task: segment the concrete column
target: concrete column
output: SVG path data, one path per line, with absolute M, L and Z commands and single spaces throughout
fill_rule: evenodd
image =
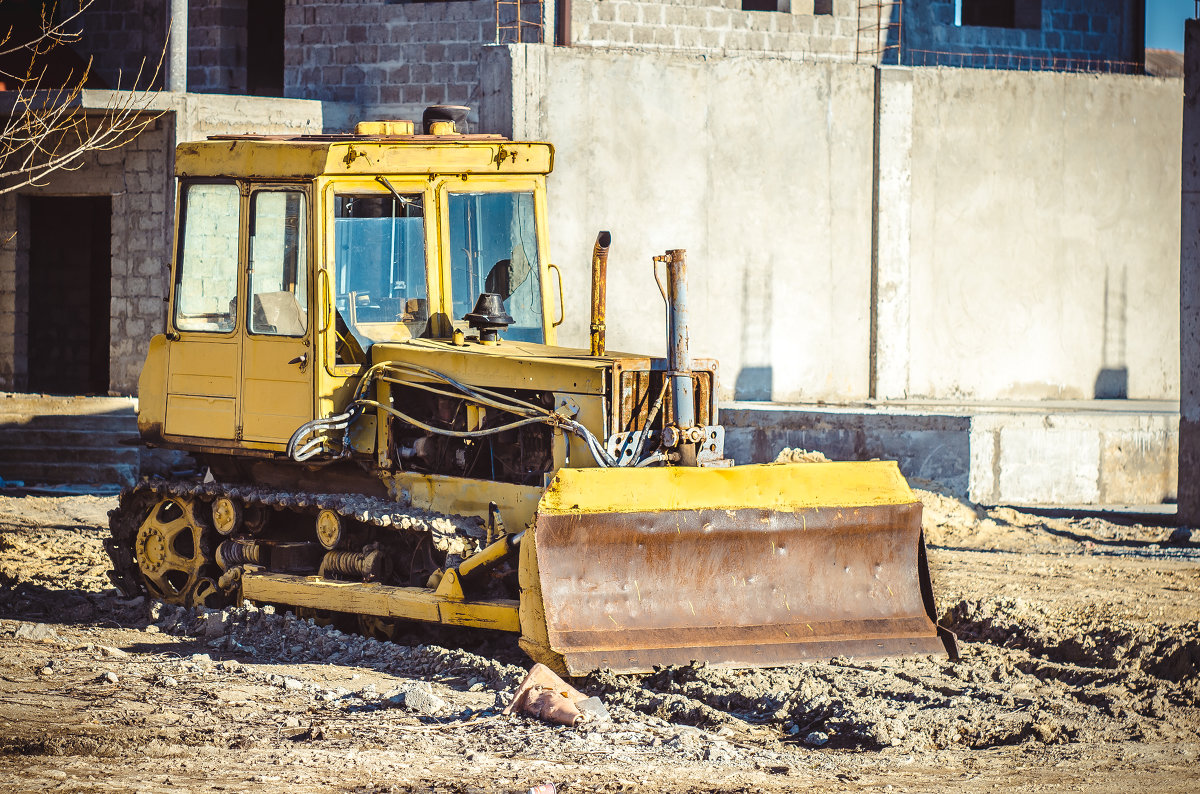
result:
M 169 29 L 169 55 L 167 75 L 167 90 L 180 93 L 187 91 L 187 45 L 188 39 L 187 30 L 188 4 L 187 0 L 170 0 Z
M 1186 20 L 1185 31 L 1185 68 L 1183 121 L 1180 288 L 1180 340 L 1181 388 L 1179 446 L 1178 516 L 1181 525 L 1200 526 L 1200 20 Z
M 877 399 L 902 399 L 908 396 L 910 353 L 909 325 L 910 317 L 911 160 L 912 156 L 913 104 L 912 70 L 904 67 L 876 67 L 875 100 L 875 145 L 872 247 L 871 371 L 870 396 Z

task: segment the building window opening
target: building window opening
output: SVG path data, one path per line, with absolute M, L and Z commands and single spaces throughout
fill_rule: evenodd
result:
M 742 0 L 741 7 L 743 11 L 760 11 L 773 12 L 780 11 L 781 0 Z
M 1042 15 L 1041 0 L 955 0 L 955 25 L 960 26 L 979 26 L 1018 29 L 1040 29 L 1042 25 Z
M 285 10 L 283 0 L 255 0 L 247 5 L 247 17 L 248 45 L 246 49 L 246 67 L 247 95 L 281 97 L 284 93 L 284 42 Z

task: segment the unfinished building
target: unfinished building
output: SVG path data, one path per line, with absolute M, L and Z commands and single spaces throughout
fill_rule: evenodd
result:
M 167 26 L 177 34 L 169 75 L 151 105 L 164 113 L 138 141 L 38 187 L 0 196 L 5 243 L 0 260 L 0 389 L 133 393 L 147 335 L 160 327 L 171 236 L 173 145 L 211 133 L 337 131 L 357 118 L 412 118 L 434 103 L 468 104 L 477 129 L 554 142 L 561 156 L 549 190 L 557 213 L 550 250 L 564 266 L 568 344 L 586 339 L 586 252 L 598 227 L 613 231 L 611 337 L 614 347 L 640 348 L 659 307 L 638 304 L 652 287 L 647 257 L 668 246 L 688 247 L 700 314 L 693 345 L 722 361 L 725 399 L 840 403 L 928 401 L 944 404 L 1015 402 L 1042 411 L 1048 401 L 1124 397 L 1163 406 L 1105 434 L 1071 426 L 1071 446 L 1091 462 L 1061 501 L 1158 500 L 1174 493 L 1172 401 L 1179 398 L 1178 309 L 1180 80 L 1140 76 L 1142 5 L 1131 0 L 1021 0 L 986 4 L 965 0 L 759 0 L 494 2 L 274 1 L 142 2 L 98 2 L 88 10 L 80 48 L 111 86 L 165 46 Z M 91 217 L 92 230 L 73 239 L 77 272 L 92 272 L 88 331 L 71 340 L 38 323 L 60 297 L 46 290 L 40 261 L 72 259 L 50 249 L 54 217 Z M 963 454 L 982 472 L 1030 449 L 1016 433 L 949 431 L 955 452 L 916 456 L 908 469 L 934 477 L 952 466 L 963 481 Z M 46 381 L 36 362 L 64 346 L 98 351 L 105 318 L 108 332 L 107 387 L 97 351 L 90 380 Z M 1107 486 L 1101 473 L 1131 455 L 1144 457 L 1153 477 L 1128 494 Z M 839 454 L 881 454 L 871 434 L 833 422 L 825 437 L 841 443 Z M 747 451 L 805 437 L 787 428 L 744 440 Z M 1020 482 L 978 484 L 997 500 L 1025 493 Z

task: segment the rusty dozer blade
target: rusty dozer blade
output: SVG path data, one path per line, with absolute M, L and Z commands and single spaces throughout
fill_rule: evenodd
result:
M 544 641 L 573 675 L 604 668 L 626 673 L 697 661 L 729 666 L 777 666 L 841 655 L 861 657 L 921 654 L 957 655 L 953 634 L 937 627 L 921 529 L 921 507 L 894 462 L 833 462 L 709 468 L 561 469 L 539 503 L 535 521 L 536 585 L 544 610 Z M 537 659 L 532 638 L 522 642 Z

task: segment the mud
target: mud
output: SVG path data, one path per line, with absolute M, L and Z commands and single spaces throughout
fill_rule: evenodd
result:
M 585 693 L 605 700 L 611 719 L 563 729 L 500 713 L 529 664 L 510 637 L 420 630 L 387 643 L 251 604 L 223 611 L 186 610 L 119 596 L 108 584 L 102 540 L 111 497 L 0 497 L 0 777 L 8 790 L 285 791 L 517 791 L 551 780 L 563 791 L 937 790 L 1052 789 L 1195 791 L 1200 779 L 1200 548 L 1168 543 L 1172 528 L 1081 518 L 1048 518 L 1006 508 L 986 510 L 925 489 L 925 526 L 940 612 L 962 642 L 959 662 L 923 657 L 893 660 L 835 660 L 776 670 L 732 670 L 688 665 L 637 677 L 600 673 L 574 682 Z

